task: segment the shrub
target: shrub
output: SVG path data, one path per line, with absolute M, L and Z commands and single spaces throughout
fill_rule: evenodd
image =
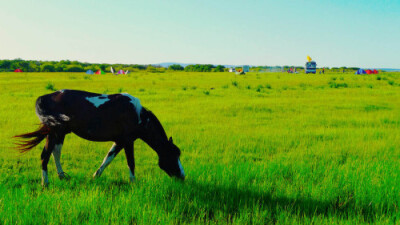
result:
M 390 85 L 394 85 L 394 81 L 393 80 L 389 80 L 388 83 Z
M 211 93 L 208 91 L 204 91 L 202 92 L 206 95 L 209 95 Z
M 55 91 L 56 91 L 55 87 L 53 83 L 49 82 L 49 84 L 48 82 L 45 88 L 48 90 Z
M 348 87 L 347 83 L 342 83 L 330 82 L 328 83 L 330 88 L 346 88 Z
M 233 81 L 232 84 L 233 86 L 237 87 L 238 86 L 238 82 L 237 81 Z
M 272 88 L 270 84 L 266 84 L 265 86 L 267 89 L 271 89 Z

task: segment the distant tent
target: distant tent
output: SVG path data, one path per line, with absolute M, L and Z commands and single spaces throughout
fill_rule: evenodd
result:
M 355 74 L 366 74 L 365 70 L 361 69 L 358 70 L 358 72 L 357 70 Z
M 95 74 L 105 74 L 105 72 L 101 70 L 98 70 L 98 72 L 97 70 Z
M 364 71 L 368 74 L 372 74 L 373 73 L 372 70 L 368 70 L 370 69 Z
M 119 70 L 117 74 L 125 74 L 125 72 L 123 70 Z
M 24 72 L 22 70 L 18 68 L 19 69 L 14 70 L 14 72 Z
M 375 68 L 373 71 L 373 74 L 378 74 L 378 72 Z
M 86 73 L 87 74 L 93 74 L 95 73 L 91 70 L 87 70 Z
M 113 70 L 112 66 L 110 70 L 113 75 L 114 73 L 114 68 Z

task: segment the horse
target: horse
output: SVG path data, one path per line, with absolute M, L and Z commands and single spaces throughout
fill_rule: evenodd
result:
M 112 141 L 114 143 L 98 169 L 93 175 L 94 178 L 100 177 L 104 170 L 122 149 L 124 149 L 130 174 L 129 176 L 132 183 L 135 179 L 134 141 L 139 138 L 152 148 L 157 154 L 159 167 L 170 176 L 185 180 L 185 174 L 180 159 L 181 150 L 173 142 L 172 137 L 168 138 L 164 129 L 157 117 L 149 110 L 142 106 L 139 99 L 125 93 L 108 95 L 75 90 L 61 90 L 38 97 L 36 101 L 36 113 L 41 122 L 39 128 L 35 131 L 14 136 L 20 140 L 16 148 L 22 153 L 29 151 L 46 138 L 46 142 L 41 155 L 42 179 L 42 186 L 48 186 L 48 173 L 47 164 L 52 153 L 59 178 L 64 180 L 68 176 L 63 170 L 60 163 L 61 151 L 65 136 L 71 132 L 82 138 L 90 141 L 101 142 Z

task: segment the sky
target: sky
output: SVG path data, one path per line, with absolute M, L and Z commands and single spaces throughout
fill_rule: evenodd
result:
M 0 59 L 9 59 L 20 58 L 30 60 L 76 60 L 84 62 L 99 63 L 152 64 L 166 62 L 242 65 L 290 65 L 303 66 L 308 54 L 316 61 L 319 67 L 352 66 L 370 68 L 400 68 L 400 0 L 330 0 L 279 0 L 232 0 L 228 1 L 214 0 L 149 0 L 143 1 L 125 0 L 13 0 L 0 3 Z

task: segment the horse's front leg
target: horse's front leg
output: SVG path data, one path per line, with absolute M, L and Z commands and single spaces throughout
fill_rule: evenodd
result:
M 94 178 L 100 177 L 104 170 L 111 162 L 115 157 L 122 149 L 123 146 L 118 144 L 114 143 L 110 150 L 109 151 L 107 155 L 104 159 L 103 162 L 99 168 L 93 175 Z
M 134 142 L 128 142 L 130 143 L 126 143 L 124 147 L 125 153 L 127 159 L 127 163 L 129 168 L 130 176 L 130 181 L 133 182 L 135 181 L 135 175 L 134 171 L 135 167 L 134 152 Z

